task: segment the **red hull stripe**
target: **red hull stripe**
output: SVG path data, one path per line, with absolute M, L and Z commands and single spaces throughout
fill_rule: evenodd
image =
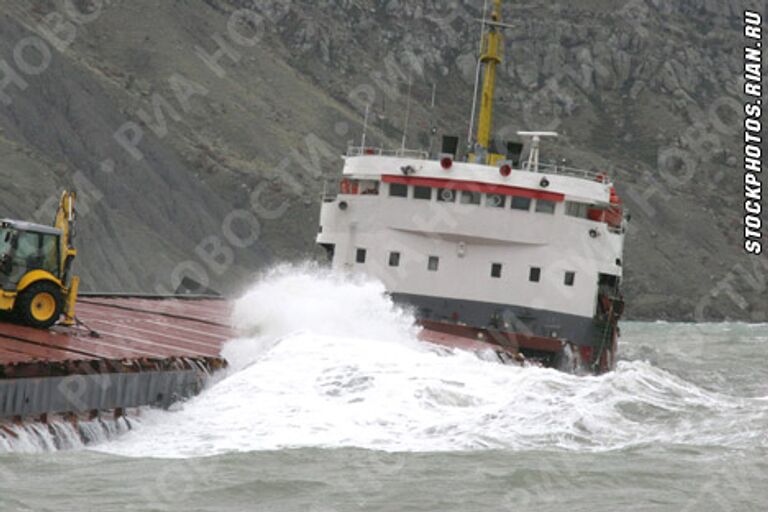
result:
M 522 197 L 546 200 L 556 202 L 562 202 L 566 199 L 564 194 L 555 193 L 502 185 L 495 185 L 479 182 L 442 179 L 384 175 L 381 180 L 386 183 L 393 183 L 407 185 L 465 191 L 477 192 L 489 194 Z

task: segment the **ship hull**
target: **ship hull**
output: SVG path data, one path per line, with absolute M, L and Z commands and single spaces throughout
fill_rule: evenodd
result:
M 451 345 L 451 339 L 463 339 L 497 347 L 501 360 L 514 362 L 528 361 L 538 365 L 576 373 L 602 373 L 614 369 L 618 329 L 617 325 L 618 317 L 611 319 L 608 328 L 595 318 L 587 318 L 539 309 L 465 300 L 396 293 L 391 296 L 398 303 L 413 310 L 420 324 L 427 332 L 444 334 L 453 337 L 440 344 Z M 455 342 L 456 348 L 466 349 L 466 344 Z

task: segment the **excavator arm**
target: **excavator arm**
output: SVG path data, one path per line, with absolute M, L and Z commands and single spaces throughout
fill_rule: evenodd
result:
M 70 326 L 75 324 L 75 309 L 79 287 L 79 277 L 71 276 L 73 263 L 77 255 L 77 251 L 74 246 L 76 227 L 77 213 L 75 207 L 76 193 L 65 191 L 62 195 L 54 222 L 54 227 L 61 231 L 60 270 L 60 278 L 64 288 L 65 302 L 63 310 L 65 317 L 63 323 Z

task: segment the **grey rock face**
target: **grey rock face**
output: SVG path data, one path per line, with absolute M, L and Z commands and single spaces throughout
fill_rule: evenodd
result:
M 112 1 L 93 22 L 79 26 L 75 41 L 62 52 L 54 50 L 50 69 L 28 80 L 28 89 L 14 92 L 11 106 L 0 105 L 1 213 L 21 217 L 35 215 L 38 205 L 77 176 L 92 184 L 91 212 L 83 216 L 81 269 L 89 289 L 135 291 L 173 290 L 184 270 L 211 287 L 234 293 L 248 281 L 248 276 L 275 261 L 313 257 L 318 201 L 325 177 L 337 172 L 346 142 L 359 137 L 364 103 L 373 104 L 371 143 L 399 145 L 409 76 L 414 84 L 409 146 L 427 146 L 432 121 L 445 133 L 466 134 L 477 50 L 481 2 L 298 0 L 199 0 L 185 2 Z M 554 129 L 563 134 L 558 144 L 543 148 L 547 157 L 584 167 L 612 170 L 634 218 L 626 260 L 628 313 L 636 317 L 680 319 L 715 318 L 768 319 L 764 280 L 768 267 L 741 254 L 739 207 L 739 104 L 738 91 L 741 1 L 597 0 L 577 3 L 536 1 L 505 6 L 506 47 L 498 91 L 497 136 L 506 139 L 521 129 Z M 0 58 L 13 63 L 14 47 L 52 13 L 63 13 L 61 2 L 4 3 L 0 27 Z M 226 37 L 228 20 L 237 9 L 252 9 L 261 18 L 234 25 L 243 34 L 259 33 L 256 45 L 234 47 L 238 58 L 223 57 L 218 75 L 198 57 L 197 48 L 215 52 L 215 35 Z M 232 212 L 254 212 L 254 196 L 281 215 L 257 214 L 259 241 L 239 248 L 227 240 Z M 135 161 L 112 136 L 127 121 L 144 128 L 143 160 Z M 170 79 L 178 74 L 208 91 L 180 103 Z M 165 112 L 166 130 L 157 130 L 156 107 Z M 731 283 L 741 301 L 722 291 L 722 282 Z M 437 85 L 437 110 L 429 109 L 433 83 Z M 218 260 L 205 256 L 219 242 Z M 165 98 L 177 115 L 155 102 Z M 102 171 L 104 161 L 112 162 L 113 172 Z

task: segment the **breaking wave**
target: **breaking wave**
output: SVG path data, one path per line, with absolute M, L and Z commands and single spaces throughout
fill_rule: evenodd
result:
M 108 441 L 128 432 L 136 421 L 125 418 L 120 418 L 116 420 L 102 420 L 80 421 L 76 425 L 64 420 L 58 421 L 53 421 L 47 424 L 39 423 L 29 423 L 22 426 L 5 426 L 0 432 L 0 454 L 7 453 L 37 453 L 64 450 L 80 449 L 90 444 Z
M 277 269 L 259 282 L 236 305 L 233 321 L 243 336 L 225 346 L 225 356 L 233 363 L 229 373 L 175 412 L 149 411 L 141 418 L 139 427 L 116 440 L 102 444 L 97 449 L 120 455 L 176 458 L 300 447 L 355 447 L 386 451 L 454 451 L 487 449 L 600 451 L 657 443 L 696 445 L 768 446 L 768 399 L 732 396 L 706 389 L 644 360 L 621 361 L 616 372 L 600 377 L 578 377 L 544 369 L 511 367 L 481 360 L 472 354 L 435 349 L 417 340 L 412 315 L 392 304 L 380 283 L 343 277 L 306 267 Z

